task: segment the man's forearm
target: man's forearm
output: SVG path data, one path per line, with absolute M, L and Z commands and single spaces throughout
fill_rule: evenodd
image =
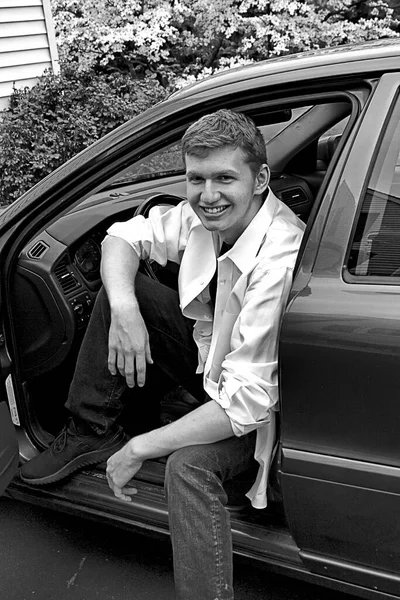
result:
M 140 311 L 139 305 L 135 293 L 135 280 L 139 264 L 139 259 L 135 251 L 127 242 L 120 238 L 111 236 L 104 239 L 101 271 L 103 282 L 107 295 L 111 311 L 111 319 L 108 340 L 108 369 L 113 376 L 118 373 L 126 379 L 127 387 L 144 386 L 146 379 L 146 368 L 148 363 L 152 364 L 151 352 L 148 332 Z
M 229 417 L 216 401 L 210 401 L 172 423 L 133 438 L 129 443 L 131 452 L 135 459 L 144 460 L 165 456 L 183 447 L 192 445 L 213 443 L 231 437 L 233 433 Z
M 101 273 L 102 281 L 107 293 L 111 308 L 129 298 L 132 301 L 136 301 L 135 296 L 134 289 L 136 275 L 139 267 L 139 259 L 136 253 L 130 245 L 124 240 L 117 237 L 109 236 L 103 241 L 102 252 Z

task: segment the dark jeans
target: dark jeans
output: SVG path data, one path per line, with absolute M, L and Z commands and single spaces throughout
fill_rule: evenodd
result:
M 67 409 L 75 416 L 88 423 L 96 433 L 102 434 L 114 424 L 123 409 L 122 397 L 127 388 L 125 380 L 121 375 L 112 376 L 107 367 L 108 347 L 108 335 L 110 324 L 110 311 L 106 293 L 103 287 L 98 294 L 91 318 L 78 357 L 77 364 L 66 404 Z M 194 322 L 184 317 L 179 307 L 178 293 L 138 272 L 136 279 L 136 293 L 142 315 L 148 329 L 153 362 L 171 379 L 182 386 L 202 402 L 205 396 L 202 384 L 202 377 L 195 374 L 197 366 L 197 348 L 193 338 L 193 328 Z M 134 387 L 132 395 L 141 391 Z
M 232 545 L 229 512 L 226 508 L 227 496 L 222 483 L 254 465 L 255 432 L 240 438 L 234 436 L 217 443 L 185 447 L 173 453 L 167 461 L 165 485 L 168 502 L 170 527 L 174 559 L 174 571 L 177 600 L 229 600 L 233 599 L 232 574 Z M 100 435 L 112 427 L 123 409 L 123 394 L 126 389 L 125 378 L 111 375 L 107 367 L 110 312 L 106 292 L 102 289 L 98 295 L 93 312 L 80 352 L 75 373 L 66 406 L 74 416 L 85 421 Z M 193 322 L 182 316 L 176 292 L 138 273 L 136 280 L 136 292 L 142 314 L 148 329 L 153 360 L 172 380 L 181 385 L 202 402 L 205 396 L 201 377 L 195 374 L 197 363 L 197 349 L 192 336 Z M 140 391 L 135 387 L 132 394 L 134 403 L 135 391 Z

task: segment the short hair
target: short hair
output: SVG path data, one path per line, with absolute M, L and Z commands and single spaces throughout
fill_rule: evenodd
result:
M 204 116 L 189 126 L 182 139 L 182 152 L 184 164 L 186 155 L 191 155 L 199 157 L 205 157 L 214 149 L 225 147 L 241 148 L 245 156 L 245 161 L 249 164 L 253 174 L 257 174 L 262 164 L 268 163 L 265 143 L 261 132 L 256 126 L 253 120 L 242 113 L 226 109 L 222 109 Z

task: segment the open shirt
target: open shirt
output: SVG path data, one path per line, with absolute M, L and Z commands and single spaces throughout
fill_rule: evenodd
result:
M 217 259 L 221 244 L 218 233 L 206 230 L 188 202 L 184 201 L 174 207 L 157 206 L 151 209 L 148 218 L 137 216 L 124 223 L 116 223 L 108 229 L 108 234 L 122 238 L 130 244 L 140 259 L 151 259 L 164 266 L 168 260 L 180 265 L 178 281 L 180 304 L 183 315 L 195 321 L 193 335 L 199 351 L 198 373 L 203 373 L 205 390 L 212 399 L 219 403 L 229 417 L 234 435 L 241 436 L 257 429 L 255 458 L 260 464 L 256 480 L 247 495 L 255 508 L 264 508 L 267 504 L 267 483 L 276 435 L 275 411 L 279 409 L 278 368 L 278 347 L 280 324 L 291 286 L 294 265 L 305 226 L 288 207 L 269 190 L 267 198 L 248 226 L 230 250 Z M 215 305 L 210 301 L 209 284 L 217 269 L 217 287 Z

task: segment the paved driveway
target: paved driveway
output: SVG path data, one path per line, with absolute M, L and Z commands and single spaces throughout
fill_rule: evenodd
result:
M 171 548 L 168 539 L 150 538 L 73 516 L 3 498 L 0 502 L 0 598 L 6 600 L 174 600 Z M 295 580 L 269 574 L 261 567 L 257 568 L 238 557 L 235 561 L 236 585 L 235 600 L 329 600 L 351 600 L 347 596 L 304 584 Z

